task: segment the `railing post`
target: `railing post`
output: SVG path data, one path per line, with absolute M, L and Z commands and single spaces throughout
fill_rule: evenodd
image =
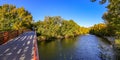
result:
M 4 32 L 0 32 L 0 45 L 4 43 Z
M 19 31 L 17 29 L 17 37 L 19 35 Z
M 9 32 L 4 32 L 3 35 L 4 36 L 3 43 L 4 43 L 8 41 L 8 36 L 9 38 L 8 33 Z

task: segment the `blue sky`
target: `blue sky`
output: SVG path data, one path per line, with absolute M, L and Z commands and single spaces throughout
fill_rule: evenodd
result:
M 104 7 L 107 6 L 107 3 L 103 5 L 98 4 L 98 2 L 93 3 L 91 2 L 89 1 L 91 0 L 0 0 L 0 5 L 7 4 L 12 4 L 17 6 L 18 7 L 23 7 L 27 10 L 33 15 L 33 19 L 36 21 L 41 20 L 43 20 L 45 16 L 60 16 L 65 19 L 70 20 L 68 19 L 73 19 L 75 22 L 81 26 L 83 26 L 88 27 L 98 23 L 104 22 L 105 21 L 101 18 L 104 12 L 105 12 L 108 10 Z

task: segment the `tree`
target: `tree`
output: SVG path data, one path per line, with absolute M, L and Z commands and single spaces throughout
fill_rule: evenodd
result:
M 105 13 L 104 14 L 102 18 L 106 21 L 105 22 L 109 28 L 108 28 L 112 33 L 113 31 L 113 35 L 115 35 L 119 37 L 120 35 L 120 28 L 119 30 L 120 24 L 120 6 L 119 8 L 120 4 L 120 0 L 101 0 L 102 3 L 103 1 L 102 5 L 103 4 L 107 1 L 109 2 L 108 6 L 107 7 L 108 11 Z M 97 0 L 92 0 L 90 1 L 94 2 Z
M 21 29 L 32 28 L 30 27 L 32 23 L 32 15 L 26 10 L 22 7 L 20 8 L 16 8 L 16 6 L 7 4 L 3 4 L 5 5 L 0 6 L 0 30 L 4 31 L 9 30 L 17 30 Z
M 38 26 L 36 26 L 38 35 L 38 37 L 39 35 L 41 39 L 45 39 L 56 38 L 62 38 L 65 37 L 63 38 L 73 37 L 77 35 L 88 33 L 88 32 L 87 28 L 81 27 L 72 20 L 66 20 L 62 18 L 59 16 L 54 16 L 52 17 L 49 16 L 45 17 L 44 21 L 39 21 L 34 24 Z
M 101 36 L 110 36 L 111 34 L 109 30 L 108 29 L 107 25 L 103 23 L 99 23 L 101 24 L 95 24 L 92 28 L 91 26 L 90 33 L 93 34 Z
M 38 23 L 37 32 L 40 34 L 38 35 L 47 36 L 48 38 L 51 37 L 49 38 L 56 37 L 61 33 L 59 33 L 59 29 L 61 25 L 61 20 L 63 19 L 59 16 L 52 17 L 46 16 L 48 17 L 45 17 L 44 21 L 40 21 L 36 23 Z
M 17 12 L 17 14 L 16 18 L 17 16 L 15 24 L 13 25 L 14 27 L 13 28 L 18 30 L 19 29 L 31 28 L 31 25 L 33 21 L 32 20 L 32 15 L 22 7 L 23 8 L 18 8 L 16 14 Z
M 105 14 L 104 12 L 103 18 L 106 22 L 109 27 L 110 25 L 110 28 L 114 31 L 117 36 L 120 36 L 120 27 L 119 29 L 120 25 L 120 6 L 119 8 L 120 4 L 120 0 L 112 0 L 108 1 L 110 2 L 108 6 L 107 5 L 108 10 Z
M 107 3 L 106 2 L 107 0 L 101 0 L 98 2 L 101 4 Z M 96 2 L 98 0 L 91 0 L 91 2 Z M 107 1 L 111 1 L 109 0 Z

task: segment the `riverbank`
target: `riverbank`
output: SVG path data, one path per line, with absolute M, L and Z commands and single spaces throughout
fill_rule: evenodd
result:
M 38 46 L 39 50 L 40 60 L 115 60 L 114 58 L 114 54 L 113 50 L 112 52 L 113 48 L 111 48 L 111 44 L 107 41 L 94 35 L 92 35 L 86 34 L 88 35 L 83 35 L 72 38 L 64 39 L 60 40 L 58 39 L 57 41 L 57 39 L 50 41 L 37 42 L 39 43 Z
M 115 37 L 111 36 L 103 36 L 103 38 L 107 39 L 112 45 L 113 47 L 115 43 Z
M 67 36 L 62 36 L 52 37 L 42 36 L 38 36 L 37 39 L 39 41 L 45 41 L 58 39 L 63 39 L 74 38 L 78 36 L 81 36 L 79 35 L 70 35 L 72 36 L 65 35 Z M 82 34 L 85 35 L 87 34 Z
M 114 47 L 116 48 L 114 48 L 116 52 L 116 59 L 119 60 L 120 60 L 120 39 L 115 39 L 115 46 Z
M 120 39 L 115 39 L 115 37 L 103 37 L 105 38 L 109 41 L 111 42 L 115 52 L 116 57 L 115 58 L 116 60 L 120 60 Z
M 82 34 L 72 35 L 60 36 L 60 35 L 55 37 L 51 37 L 43 36 L 37 36 L 37 40 L 40 41 L 45 41 L 58 39 L 66 39 L 73 38 L 84 35 L 89 35 L 91 34 L 86 34 L 88 33 L 84 34 L 86 33 Z
M 115 39 L 115 37 L 111 37 L 105 36 L 103 37 L 105 38 L 109 41 L 110 41 L 114 48 L 120 50 L 120 39 Z

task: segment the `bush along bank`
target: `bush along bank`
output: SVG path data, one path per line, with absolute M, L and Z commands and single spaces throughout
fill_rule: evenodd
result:
M 45 40 L 49 40 L 56 39 L 60 38 L 60 39 L 73 37 L 83 34 L 87 34 L 89 31 L 89 29 L 84 27 L 82 27 L 77 24 L 72 20 L 67 20 L 63 19 L 59 16 L 50 17 L 48 16 L 46 17 L 44 17 L 46 18 L 42 21 L 35 22 L 34 24 L 36 27 L 37 34 L 38 38 L 38 40 L 42 41 Z
M 105 40 L 108 40 L 112 45 L 113 47 L 115 43 L 115 35 L 114 31 L 109 28 L 105 23 L 99 23 L 101 24 L 96 24 L 90 28 L 90 34 L 93 34 L 103 38 L 105 38 Z

